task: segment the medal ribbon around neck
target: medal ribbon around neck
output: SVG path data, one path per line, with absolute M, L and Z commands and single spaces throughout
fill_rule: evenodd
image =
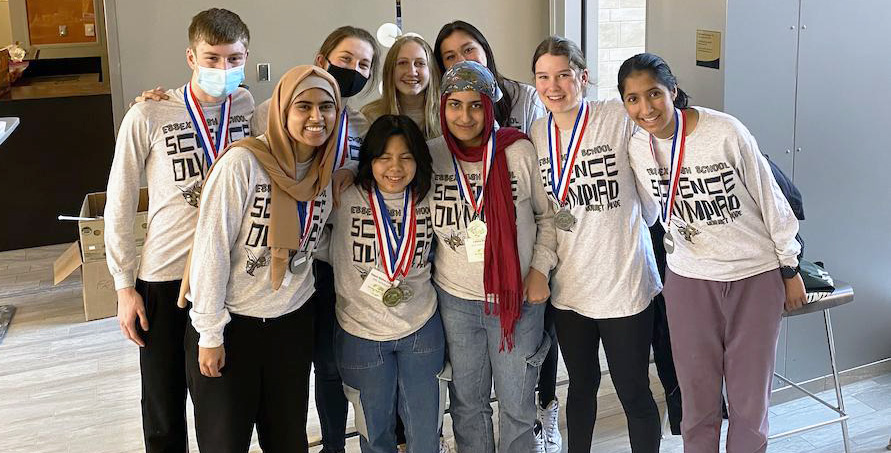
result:
M 333 165 L 333 170 L 336 171 L 342 167 L 350 156 L 349 150 L 348 119 L 348 113 L 346 108 L 344 108 L 341 117 L 337 133 L 337 145 L 335 149 L 335 157 Z
M 548 139 L 550 162 L 550 171 L 551 193 L 559 205 L 563 206 L 567 197 L 575 161 L 579 151 L 589 118 L 589 107 L 587 102 L 583 100 L 576 117 L 569 143 L 567 147 L 565 161 L 561 157 L 561 150 L 560 132 L 552 113 L 548 115 Z M 581 120 L 581 129 L 579 127 Z
M 381 193 L 376 186 L 373 191 L 369 191 L 369 201 L 372 211 L 378 245 L 379 252 L 386 276 L 392 282 L 402 276 L 407 276 L 411 267 L 417 241 L 416 236 L 417 227 L 415 205 L 415 198 L 409 189 L 404 190 L 403 213 L 403 222 L 401 230 L 398 235 Z
M 685 150 L 686 122 L 686 112 L 675 108 L 675 129 L 672 141 L 672 146 L 669 165 L 669 192 L 663 195 L 661 181 L 657 185 L 659 193 L 659 199 L 662 210 L 660 214 L 662 222 L 667 226 L 670 225 L 674 202 L 676 196 Z M 656 158 L 654 134 L 650 134 L 649 138 L 650 150 L 658 169 L 659 164 Z
M 213 140 L 203 110 L 192 89 L 192 83 L 191 81 L 184 87 L 184 95 L 186 107 L 196 132 L 196 137 L 204 152 L 207 168 L 209 168 L 217 158 L 219 151 L 225 149 L 228 144 L 229 138 L 229 120 L 232 98 L 231 93 L 221 105 L 219 124 L 217 129 L 216 140 Z
M 463 200 L 470 203 L 475 213 L 479 215 L 482 211 L 484 200 L 484 189 L 488 181 L 489 175 L 494 163 L 495 153 L 496 133 L 494 129 L 484 151 L 481 185 L 480 183 L 477 188 L 477 193 L 473 196 L 470 184 L 457 159 L 453 153 L 452 158 L 460 195 Z
M 300 229 L 302 233 L 299 246 L 299 251 L 307 252 L 308 244 L 312 226 L 313 224 L 314 200 L 297 202 L 298 218 L 300 225 Z

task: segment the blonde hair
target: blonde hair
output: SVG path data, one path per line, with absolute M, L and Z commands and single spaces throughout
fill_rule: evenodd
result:
M 440 74 L 435 62 L 434 56 L 431 48 L 427 42 L 417 35 L 406 35 L 399 38 L 389 50 L 385 59 L 382 72 L 383 85 L 381 98 L 370 103 L 363 107 L 361 111 L 371 124 L 382 115 L 389 114 L 396 115 L 405 114 L 401 110 L 398 103 L 394 74 L 399 52 L 406 44 L 413 42 L 421 46 L 427 56 L 427 66 L 429 73 L 429 82 L 424 93 L 424 124 L 418 125 L 428 140 L 441 135 L 439 120 L 439 94 Z

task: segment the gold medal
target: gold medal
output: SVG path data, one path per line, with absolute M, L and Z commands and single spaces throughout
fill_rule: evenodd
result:
M 404 297 L 404 291 L 399 287 L 391 287 L 385 291 L 382 297 L 382 301 L 385 306 L 390 307 L 394 307 L 400 304 Z

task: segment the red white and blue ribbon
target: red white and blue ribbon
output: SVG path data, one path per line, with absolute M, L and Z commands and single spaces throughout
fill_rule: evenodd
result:
M 350 157 L 349 146 L 349 122 L 347 108 L 344 106 L 341 116 L 337 133 L 337 144 L 335 150 L 335 157 L 333 166 L 333 170 L 335 171 L 341 168 Z
M 314 200 L 297 202 L 298 218 L 302 235 L 300 239 L 299 250 L 305 252 L 307 251 L 308 243 L 313 223 Z
M 484 189 L 487 183 L 489 175 L 494 164 L 496 145 L 496 133 L 494 129 L 485 149 L 483 158 L 482 179 L 481 183 L 477 187 L 476 194 L 473 194 L 469 181 L 453 153 L 452 158 L 460 195 L 464 201 L 470 203 L 475 213 L 478 215 L 482 212 L 484 200 Z
M 391 282 L 403 276 L 407 276 L 412 264 L 416 243 L 417 219 L 415 209 L 415 198 L 409 189 L 404 190 L 403 213 L 403 220 L 402 227 L 398 233 L 389 213 L 382 195 L 376 186 L 373 191 L 369 191 L 369 201 L 372 211 L 379 252 L 386 276 Z
M 196 132 L 196 137 L 204 153 L 206 165 L 208 169 L 216 159 L 220 151 L 226 148 L 229 143 L 229 121 L 232 98 L 231 93 L 221 105 L 219 121 L 215 141 L 213 138 L 202 108 L 199 101 L 196 98 L 192 89 L 191 81 L 184 87 L 184 95 L 186 107 L 192 121 L 193 126 Z
M 661 207 L 661 220 L 666 226 L 670 224 L 674 202 L 677 192 L 685 150 L 686 122 L 686 114 L 687 113 L 675 108 L 675 129 L 672 141 L 672 145 L 669 164 L 669 189 L 667 193 L 662 193 L 661 175 L 657 185 L 659 192 L 659 199 Z M 654 135 L 650 134 L 649 138 L 650 150 L 658 169 L 659 164 L 656 158 Z
M 548 139 L 550 163 L 550 169 L 549 173 L 551 186 L 551 192 L 560 207 L 564 205 L 568 193 L 574 165 L 584 136 L 589 117 L 589 107 L 587 102 L 583 100 L 578 111 L 567 148 L 565 159 L 563 157 L 560 136 L 560 131 L 551 113 L 548 118 Z

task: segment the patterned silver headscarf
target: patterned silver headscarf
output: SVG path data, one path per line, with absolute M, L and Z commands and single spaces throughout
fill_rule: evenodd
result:
M 501 99 L 502 95 L 501 91 L 496 82 L 495 78 L 488 68 L 474 61 L 463 61 L 452 66 L 443 76 L 441 86 L 441 96 L 455 92 L 464 91 L 475 91 L 487 95 L 494 103 Z

